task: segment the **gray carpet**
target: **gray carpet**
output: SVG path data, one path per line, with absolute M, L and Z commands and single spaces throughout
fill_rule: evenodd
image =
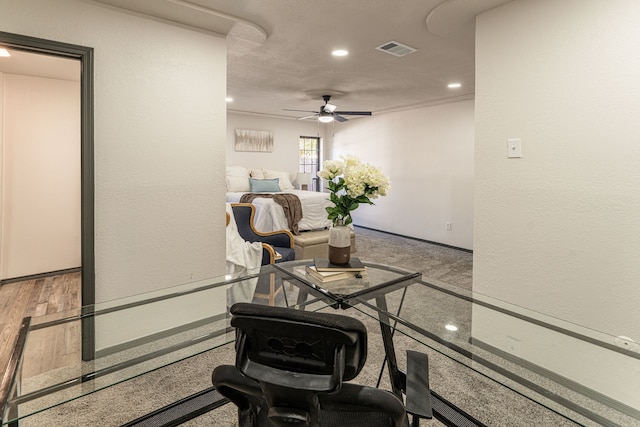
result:
M 233 346 L 227 346 L 197 356 L 59 406 L 24 420 L 21 426 L 117 426 L 209 387 L 211 370 L 218 364 L 233 364 Z M 402 336 L 395 336 L 400 345 L 428 353 L 430 358 L 431 387 L 490 426 L 568 426 L 575 425 L 565 419 L 446 357 Z M 361 259 L 422 272 L 424 277 L 429 277 L 471 291 L 472 275 L 472 253 L 356 227 L 357 241 L 357 256 Z M 351 308 L 348 313 L 363 320 L 370 332 L 370 349 L 366 367 L 357 379 L 357 383 L 375 385 L 383 362 L 383 351 L 377 350 L 381 348 L 379 327 L 376 322 Z M 235 407 L 230 404 L 182 424 L 186 426 L 237 426 Z M 438 427 L 444 425 L 434 419 L 420 424 Z M 382 387 L 389 388 L 384 375 Z M 400 366 L 405 363 L 401 355 Z
M 444 282 L 468 290 L 472 290 L 472 266 L 473 256 L 470 252 L 428 243 L 419 240 L 407 238 L 363 228 L 356 227 L 356 246 L 358 251 L 353 255 L 368 261 L 380 263 L 420 272 L 426 277 Z

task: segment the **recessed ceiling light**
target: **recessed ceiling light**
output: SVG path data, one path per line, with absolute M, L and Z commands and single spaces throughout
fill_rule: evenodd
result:
M 444 328 L 450 331 L 456 331 L 458 330 L 458 326 L 457 328 L 456 326 L 451 324 L 447 324 Z
M 459 88 L 461 87 L 461 83 L 450 83 L 449 85 L 448 83 L 448 88 L 454 89 L 455 88 Z
M 234 99 L 231 97 L 226 97 L 225 100 L 228 103 L 233 102 Z
M 11 56 L 8 50 L 4 48 L 0 48 L 0 57 L 9 57 Z
M 350 53 L 346 50 L 342 49 L 339 49 L 332 51 L 332 55 L 335 56 L 346 56 Z

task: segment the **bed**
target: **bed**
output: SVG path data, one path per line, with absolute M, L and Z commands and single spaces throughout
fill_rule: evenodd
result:
M 267 191 L 277 184 L 279 192 L 294 194 L 300 199 L 302 211 L 302 218 L 298 224 L 298 231 L 307 231 L 327 228 L 331 225 L 331 221 L 327 219 L 327 213 L 325 208 L 333 205 L 329 198 L 329 194 L 325 193 L 295 189 L 292 183 L 288 172 L 260 169 L 251 169 L 239 166 L 227 166 L 226 181 L 227 190 L 226 201 L 230 203 L 238 203 L 244 193 L 255 192 L 272 194 L 277 191 Z M 256 216 L 253 220 L 258 231 L 267 232 L 284 229 L 290 229 L 282 206 L 269 198 L 255 198 L 252 203 L 256 206 Z

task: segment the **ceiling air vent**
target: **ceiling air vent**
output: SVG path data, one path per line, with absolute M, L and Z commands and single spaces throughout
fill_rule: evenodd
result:
M 402 57 L 417 51 L 417 49 L 408 46 L 394 41 L 390 41 L 379 46 L 375 49 L 398 57 Z

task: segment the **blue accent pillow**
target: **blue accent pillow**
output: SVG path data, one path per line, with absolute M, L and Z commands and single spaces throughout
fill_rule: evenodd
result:
M 279 178 L 271 179 L 259 179 L 249 178 L 250 188 L 250 192 L 280 192 L 279 182 Z

